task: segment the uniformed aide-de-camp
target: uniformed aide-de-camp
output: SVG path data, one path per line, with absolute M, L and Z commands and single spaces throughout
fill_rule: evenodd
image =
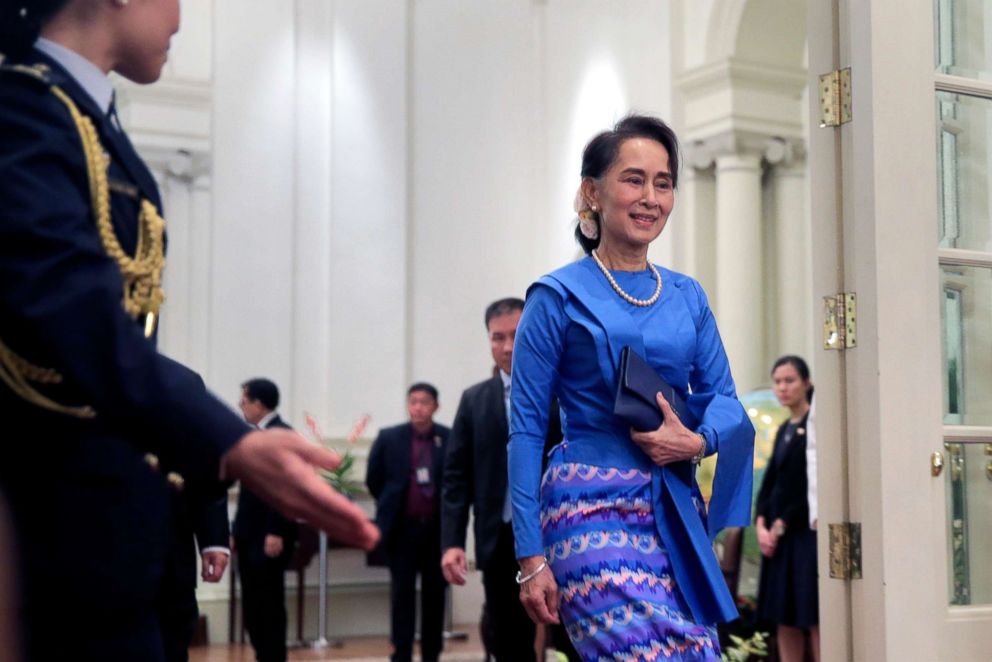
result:
M 0 0 L 0 295 L 0 410 L 5 421 L 0 439 L 0 489 L 10 509 L 18 560 L 19 636 L 26 659 L 162 660 L 161 640 L 154 612 L 168 545 L 167 514 L 169 490 L 193 479 L 207 483 L 239 479 L 290 517 L 306 520 L 346 543 L 370 549 L 379 535 L 358 507 L 330 489 L 309 465 L 333 467 L 339 458 L 288 430 L 253 430 L 206 389 L 199 375 L 155 351 L 155 325 L 164 297 L 161 280 L 166 240 L 160 197 L 154 179 L 115 118 L 111 70 L 137 83 L 153 83 L 160 75 L 172 36 L 179 28 L 179 0 Z

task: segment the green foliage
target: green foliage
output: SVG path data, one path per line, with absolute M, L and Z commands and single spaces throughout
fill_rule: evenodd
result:
M 725 662 L 748 662 L 754 658 L 765 658 L 769 655 L 767 640 L 768 634 L 758 631 L 753 634 L 748 640 L 736 635 L 729 636 L 732 645 L 726 648 L 721 655 L 721 659 Z
M 322 477 L 336 490 L 345 496 L 351 498 L 358 496 L 364 493 L 364 486 L 361 482 L 354 479 L 352 475 L 355 459 L 350 449 L 344 453 L 342 460 L 338 467 L 332 470 L 321 470 Z

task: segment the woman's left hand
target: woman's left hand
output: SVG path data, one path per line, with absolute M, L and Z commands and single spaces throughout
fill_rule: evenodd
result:
M 666 399 L 659 391 L 656 396 L 659 407 L 664 415 L 664 421 L 658 429 L 647 432 L 639 432 L 631 429 L 631 438 L 650 458 L 656 465 L 663 466 L 675 462 L 690 459 L 696 456 L 700 449 L 701 437 L 684 426 Z

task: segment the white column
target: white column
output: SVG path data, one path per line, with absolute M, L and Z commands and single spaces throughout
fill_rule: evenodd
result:
M 764 348 L 764 326 L 761 207 L 761 157 L 757 154 L 730 154 L 716 156 L 716 296 L 709 295 L 715 302 L 715 311 L 739 393 L 745 392 L 768 382 L 765 377 L 767 370 Z
M 210 344 L 210 311 L 211 291 L 210 287 L 212 268 L 211 260 L 212 252 L 212 178 L 206 173 L 193 179 L 190 206 L 190 226 L 188 231 L 190 243 L 189 261 L 186 265 L 190 273 L 190 281 L 193 285 L 187 295 L 187 308 L 186 331 L 188 346 L 186 359 L 189 365 L 198 371 L 204 372 L 209 364 Z
M 331 248 L 333 184 L 332 153 L 333 40 L 334 24 L 333 5 L 322 0 L 297 0 L 296 5 L 295 74 L 297 80 L 307 83 L 295 86 L 295 102 L 291 107 L 294 113 L 295 201 L 293 270 L 292 379 L 287 388 L 288 401 L 293 402 L 292 421 L 299 424 L 303 410 L 313 413 L 325 428 L 330 423 L 331 353 Z
M 773 354 L 799 354 L 808 360 L 812 347 L 809 295 L 807 274 L 810 270 L 807 254 L 807 219 L 805 199 L 805 167 L 803 162 L 781 163 L 771 171 L 775 213 L 776 289 L 776 317 L 778 328 L 778 346 L 772 349 Z
M 192 153 L 184 148 L 145 147 L 139 148 L 158 184 L 165 212 L 167 239 L 166 267 L 163 276 L 163 286 L 166 297 L 158 323 L 158 346 L 160 351 L 202 373 L 208 364 L 208 342 L 210 262 L 211 256 L 211 179 L 208 174 L 210 158 L 206 152 Z
M 712 168 L 699 169 L 687 164 L 680 174 L 679 190 L 677 194 L 675 210 L 665 231 L 671 233 L 674 245 L 674 268 L 696 278 L 708 294 L 715 293 L 716 284 L 715 233 L 716 211 L 716 178 Z
M 197 246 L 193 242 L 192 231 L 196 222 L 192 181 L 181 179 L 156 168 L 154 172 L 158 182 L 165 212 L 168 250 L 166 257 L 166 267 L 163 277 L 163 287 L 166 297 L 159 319 L 158 337 L 160 350 L 177 360 L 198 369 L 203 366 L 192 366 L 190 362 L 191 349 L 188 327 L 192 304 L 190 295 L 196 287 L 190 266 Z
M 166 266 L 162 283 L 166 298 L 161 310 L 158 325 L 158 348 L 164 353 L 189 366 L 189 345 L 186 330 L 189 295 L 193 287 L 189 268 L 191 243 L 190 233 L 191 225 L 191 188 L 187 182 L 174 179 L 167 174 L 164 168 L 157 168 L 153 165 L 153 173 L 158 183 L 165 213 L 167 236 Z

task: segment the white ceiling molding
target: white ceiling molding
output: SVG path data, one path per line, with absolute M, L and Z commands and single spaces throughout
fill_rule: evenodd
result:
M 201 159 L 208 156 L 211 149 L 212 91 L 210 81 L 171 79 L 164 79 L 151 86 L 140 86 L 124 82 L 118 82 L 118 111 L 131 139 L 142 154 L 152 151 L 177 152 L 181 151 L 196 155 Z
M 737 37 L 747 4 L 747 0 L 717 0 L 712 7 L 707 33 L 706 49 L 707 61 L 720 61 L 731 57 L 735 52 L 737 41 Z
M 683 140 L 686 144 L 721 135 L 759 135 L 765 138 L 775 137 L 787 140 L 801 140 L 803 136 L 802 107 L 803 91 L 807 83 L 807 72 L 799 67 L 784 67 L 732 59 L 727 59 L 688 70 L 676 79 L 676 87 L 685 103 Z

